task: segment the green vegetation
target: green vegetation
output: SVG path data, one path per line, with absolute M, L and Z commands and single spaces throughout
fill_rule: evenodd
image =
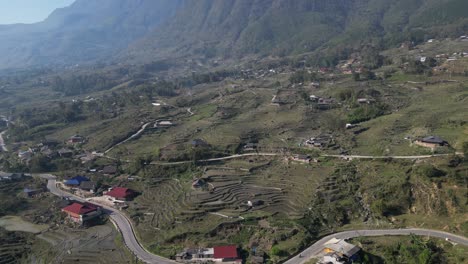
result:
M 368 237 L 353 239 L 352 242 L 362 247 L 364 251 L 362 255 L 363 263 L 408 263 L 419 264 L 442 263 L 463 263 L 467 260 L 466 247 L 458 245 L 453 245 L 447 242 L 435 239 L 426 239 L 422 237 L 414 236 L 408 237 L 400 237 L 370 238 Z

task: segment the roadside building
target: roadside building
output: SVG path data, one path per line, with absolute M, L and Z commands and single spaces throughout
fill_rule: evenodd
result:
M 188 248 L 181 252 L 176 255 L 175 256 L 176 261 L 184 262 L 203 263 L 207 262 L 222 263 L 241 263 L 242 260 L 239 254 L 237 246 L 232 245 L 228 246 L 219 246 L 211 248 L 198 248 L 192 249 Z
M 448 142 L 441 138 L 437 136 L 430 136 L 418 139 L 417 139 L 413 142 L 417 145 L 425 147 L 430 148 L 433 150 L 438 147 L 445 146 L 449 145 L 448 144 Z
M 94 204 L 88 203 L 84 203 L 74 202 L 74 203 L 62 209 L 62 212 L 64 212 L 68 215 L 68 219 L 72 221 L 73 222 L 80 224 L 84 224 L 85 222 L 93 219 L 100 216 L 102 213 L 102 208 Z
M 95 188 L 95 183 L 91 181 L 84 181 L 79 184 L 79 189 L 81 189 L 81 190 L 89 192 L 94 193 L 96 186 Z
M 311 157 L 309 155 L 301 154 L 295 154 L 297 155 L 293 155 L 292 160 L 295 161 L 303 163 L 310 163 L 311 161 Z
M 19 173 L 8 173 L 0 172 L 0 181 L 9 181 L 20 180 L 23 176 L 23 174 Z
M 351 262 L 355 260 L 359 257 L 358 253 L 359 253 L 361 249 L 353 244 L 348 243 L 343 239 L 339 239 L 333 238 L 324 244 L 324 250 L 328 255 L 328 257 L 338 259 L 344 261 L 342 262 L 335 262 L 338 263 L 346 263 Z
M 120 187 L 112 187 L 114 188 L 110 188 L 109 191 L 105 192 L 104 195 L 109 197 L 110 199 L 120 201 L 128 201 L 133 199 L 137 194 L 136 192 L 128 188 Z
M 213 248 L 214 254 L 212 259 L 216 262 L 241 262 L 241 259 L 236 245 L 230 245 L 228 246 L 218 246 Z
M 253 143 L 248 143 L 244 145 L 243 148 L 244 151 L 256 151 L 257 149 L 257 144 Z
M 64 181 L 64 184 L 69 187 L 78 187 L 83 183 L 81 182 L 86 182 L 90 181 L 90 179 L 86 177 L 82 176 L 76 176 L 68 180 Z

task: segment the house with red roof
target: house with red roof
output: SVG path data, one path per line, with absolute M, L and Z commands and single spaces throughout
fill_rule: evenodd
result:
M 134 191 L 128 188 L 120 187 L 114 187 L 109 190 L 109 191 L 104 193 L 104 195 L 114 200 L 123 201 L 128 201 L 132 199 L 136 196 L 137 193 Z
M 230 246 L 219 246 L 212 248 L 214 249 L 213 260 L 216 262 L 236 262 L 241 261 L 241 259 L 238 252 L 237 246 L 233 245 L 228 245 Z
M 62 212 L 65 212 L 70 220 L 76 223 L 82 224 L 89 220 L 93 219 L 101 215 L 102 213 L 101 207 L 91 203 L 86 203 L 74 202 L 73 204 L 69 205 L 62 209 Z

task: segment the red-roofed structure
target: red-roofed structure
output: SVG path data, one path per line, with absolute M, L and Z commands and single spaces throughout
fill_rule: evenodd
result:
M 114 187 L 109 191 L 104 193 L 104 195 L 109 196 L 117 200 L 126 201 L 130 200 L 134 198 L 136 194 L 133 190 L 127 188 L 121 187 Z
M 217 260 L 224 261 L 235 261 L 239 259 L 240 259 L 237 248 L 237 246 L 231 245 L 229 246 L 219 246 L 212 248 L 214 249 L 214 253 L 213 258 Z
M 89 203 L 80 203 L 76 202 L 62 209 L 62 212 L 65 212 L 73 222 L 80 223 L 82 224 L 86 221 L 101 215 L 101 209 L 99 206 Z

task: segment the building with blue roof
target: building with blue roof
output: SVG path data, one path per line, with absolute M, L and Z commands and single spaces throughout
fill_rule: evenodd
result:
M 65 185 L 72 186 L 78 186 L 82 183 L 80 182 L 90 181 L 90 179 L 86 177 L 82 176 L 76 176 L 64 182 Z

